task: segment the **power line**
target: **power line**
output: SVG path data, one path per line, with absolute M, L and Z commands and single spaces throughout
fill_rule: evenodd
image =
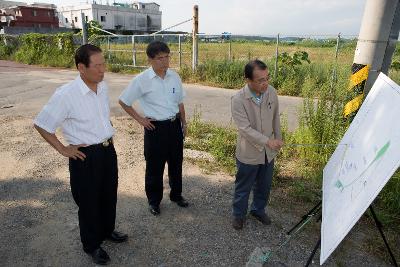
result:
M 180 25 L 190 21 L 194 19 L 192 18 L 189 19 L 184 21 L 169 27 L 165 28 L 154 33 L 151 34 L 154 35 L 163 31 L 165 31 Z

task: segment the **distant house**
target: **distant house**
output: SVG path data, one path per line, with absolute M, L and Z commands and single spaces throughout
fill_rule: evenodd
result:
M 27 33 L 42 33 L 46 34 L 51 33 L 70 32 L 70 29 L 62 28 L 59 27 L 58 13 L 54 4 L 40 3 L 28 4 L 20 2 L 10 1 L 0 1 L 0 34 L 6 34 L 17 35 Z
M 94 0 L 92 4 L 80 4 L 69 6 L 63 6 L 58 9 L 60 26 L 63 27 L 81 29 L 82 25 L 81 13 L 83 13 L 85 21 L 89 21 L 93 20 L 99 22 L 103 29 L 108 30 L 119 30 L 135 32 L 153 32 L 161 29 L 161 17 L 162 13 L 159 9 L 159 5 L 154 2 L 150 3 L 134 2 L 133 4 L 115 3 L 111 5 L 98 5 Z
M 59 27 L 57 14 L 56 10 L 56 6 L 52 4 L 39 4 L 35 3 L 30 5 L 25 4 L 25 5 L 12 6 L 6 7 L 1 9 L 1 13 L 7 15 L 9 22 L 8 21 L 9 26 L 20 27 L 25 27 L 48 28 L 57 28 Z

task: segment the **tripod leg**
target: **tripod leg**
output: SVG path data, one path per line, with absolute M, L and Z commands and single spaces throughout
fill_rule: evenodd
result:
M 372 206 L 371 204 L 370 206 L 370 210 L 376 225 L 379 231 L 387 249 L 390 255 L 393 262 L 394 266 L 398 267 L 398 265 L 394 256 L 387 241 L 383 231 L 382 228 L 381 222 L 378 219 L 376 215 Z
M 322 201 L 319 201 L 307 214 L 303 216 L 301 220 L 293 227 L 287 232 L 287 235 L 289 235 L 300 225 L 312 214 L 321 207 L 322 203 Z
M 321 239 L 319 239 L 312 252 L 308 259 L 306 264 L 305 266 L 307 267 L 311 264 L 312 260 L 313 259 L 316 252 L 319 247 L 320 247 L 321 243 Z

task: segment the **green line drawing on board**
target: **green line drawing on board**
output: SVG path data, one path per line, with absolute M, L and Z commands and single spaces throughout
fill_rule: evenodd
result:
M 352 185 L 353 184 L 363 176 L 365 172 L 367 172 L 370 167 L 376 162 L 384 156 L 390 146 L 390 139 L 376 154 L 375 158 L 373 160 L 359 176 L 348 184 L 346 185 L 344 185 L 340 179 L 337 180 L 334 185 L 342 192 L 344 189 Z

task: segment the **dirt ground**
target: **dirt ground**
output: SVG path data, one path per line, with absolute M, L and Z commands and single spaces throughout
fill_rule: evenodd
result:
M 253 252 L 258 249 L 273 250 L 271 259 L 266 263 L 262 263 L 262 257 L 255 257 L 249 266 L 303 266 L 318 238 L 319 228 L 316 223 L 312 223 L 280 250 L 276 251 L 278 245 L 286 239 L 286 233 L 311 206 L 300 204 L 283 197 L 282 191 L 274 189 L 271 195 L 271 202 L 268 211 L 273 221 L 271 226 L 265 226 L 249 217 L 244 230 L 239 232 L 232 229 L 230 222 L 231 203 L 234 177 L 219 172 L 207 174 L 185 159 L 184 164 L 184 195 L 191 203 L 190 208 L 183 209 L 168 200 L 168 180 L 165 176 L 164 200 L 161 205 L 161 216 L 155 217 L 148 212 L 144 188 L 143 130 L 128 117 L 113 117 L 113 123 L 117 130 L 115 141 L 119 164 L 119 181 L 117 215 L 117 229 L 130 235 L 128 242 L 120 244 L 104 243 L 104 247 L 111 257 L 111 266 L 245 266 Z M 69 187 L 68 161 L 41 139 L 32 126 L 32 118 L 7 115 L 0 115 L 0 226 L 0 252 L 1 266 L 93 266 L 91 260 L 81 249 L 77 216 L 77 208 L 72 198 Z M 361 220 L 327 261 L 326 266 L 389 266 L 388 259 L 383 259 L 385 251 L 371 253 L 371 242 L 382 243 L 378 233 L 370 224 Z M 399 250 L 400 243 L 392 244 L 393 250 Z M 317 251 L 314 265 L 319 264 Z

